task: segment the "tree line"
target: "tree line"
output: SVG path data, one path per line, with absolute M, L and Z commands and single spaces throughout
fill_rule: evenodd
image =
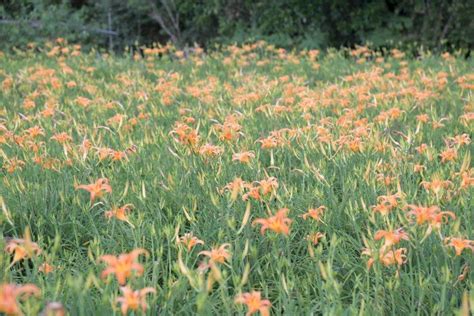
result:
M 305 49 L 361 45 L 369 43 L 374 47 L 388 48 L 395 47 L 408 49 L 421 47 L 435 51 L 458 50 L 470 51 L 474 46 L 474 1 L 469 0 L 270 0 L 57 0 L 2 0 L 0 6 L 0 50 L 10 49 L 61 37 L 89 48 L 94 47 L 120 52 L 127 47 L 169 42 L 179 47 L 191 46 L 197 44 L 203 47 L 225 44 L 264 40 L 279 47 Z

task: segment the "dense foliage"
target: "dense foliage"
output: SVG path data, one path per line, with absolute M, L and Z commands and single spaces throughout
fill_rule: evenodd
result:
M 243 42 L 262 39 L 279 47 L 313 48 L 351 46 L 358 44 L 372 43 L 376 47 L 402 47 L 406 49 L 422 46 L 434 50 L 472 49 L 474 44 L 474 2 L 466 0 L 359 0 L 355 1 L 337 0 L 222 0 L 206 1 L 184 0 L 103 0 L 94 1 L 80 0 L 61 1 L 49 0 L 5 0 L 0 6 L 0 50 L 16 46 L 23 46 L 29 42 L 63 37 L 73 42 L 82 43 L 84 47 L 99 46 L 121 51 L 128 46 L 170 41 L 181 47 L 197 43 L 201 46 L 208 46 L 217 43 Z
M 474 176 L 471 139 L 474 129 L 474 70 L 472 59 L 458 58 L 448 53 L 438 56 L 427 53 L 413 59 L 396 49 L 385 54 L 362 47 L 337 51 L 287 51 L 261 42 L 243 46 L 227 46 L 218 51 L 191 50 L 188 55 L 170 46 L 150 48 L 132 58 L 96 52 L 82 52 L 78 45 L 68 46 L 62 38 L 50 44 L 0 56 L 0 313 L 42 315 L 106 315 L 146 311 L 151 315 L 233 315 L 237 314 L 288 315 L 467 315 L 474 313 L 474 214 L 473 210 Z

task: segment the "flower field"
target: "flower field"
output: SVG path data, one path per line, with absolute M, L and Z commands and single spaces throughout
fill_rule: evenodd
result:
M 362 46 L 352 50 L 286 51 L 261 42 L 241 47 L 231 46 L 208 52 L 196 47 L 185 53 L 170 46 L 149 48 L 121 57 L 93 52 L 81 52 L 81 48 L 59 40 L 48 45 L 0 55 L 0 311 L 8 315 L 108 315 L 112 314 L 189 315 L 394 315 L 468 315 L 474 312 L 474 174 L 471 139 L 474 131 L 474 60 L 446 54 L 440 56 L 424 53 L 413 59 L 396 50 L 381 53 Z

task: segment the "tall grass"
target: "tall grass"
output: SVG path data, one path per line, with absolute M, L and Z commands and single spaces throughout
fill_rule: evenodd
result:
M 18 302 L 25 315 L 37 314 L 57 300 L 70 315 L 120 314 L 120 285 L 115 274 L 100 276 L 107 267 L 101 256 L 128 253 L 137 248 L 148 252 L 135 260 L 144 267 L 125 280 L 133 290 L 151 287 L 157 291 L 146 296 L 149 315 L 218 315 L 245 314 L 247 307 L 235 300 L 243 293 L 257 291 L 271 303 L 270 312 L 276 315 L 380 315 L 384 314 L 443 315 L 474 312 L 473 265 L 474 236 L 472 146 L 474 109 L 472 60 L 426 54 L 417 59 L 406 59 L 398 50 L 382 55 L 367 48 L 321 52 L 288 52 L 260 43 L 205 53 L 197 49 L 187 57 L 172 47 L 148 49 L 133 59 L 86 52 L 59 41 L 46 47 L 0 56 L 0 115 L 1 212 L 0 217 L 0 284 L 35 284 L 42 294 Z M 91 184 L 104 177 L 112 189 L 91 201 L 89 193 L 77 186 Z M 288 233 L 268 222 L 280 209 L 288 208 Z M 200 253 L 227 243 L 230 257 L 219 261 Z M 25 254 L 15 262 L 10 238 L 17 238 Z M 188 248 L 184 235 L 190 233 L 203 242 Z M 451 237 L 464 240 L 465 249 L 457 254 Z M 248 152 L 249 163 L 239 161 L 234 154 Z M 407 237 L 392 243 L 386 241 L 395 233 Z M 261 223 L 271 224 L 261 235 Z M 41 249 L 40 254 L 31 250 L 32 243 Z M 425 211 L 418 218 L 412 211 Z M 319 211 L 302 215 L 321 206 Z

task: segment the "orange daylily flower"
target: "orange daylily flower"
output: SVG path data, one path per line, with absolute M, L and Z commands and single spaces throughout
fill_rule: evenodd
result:
M 72 141 L 72 137 L 68 134 L 66 132 L 63 132 L 56 134 L 51 137 L 51 139 L 56 141 L 61 144 L 64 144 L 70 141 Z
M 416 116 L 416 120 L 421 123 L 427 123 L 429 119 L 429 116 L 426 114 L 420 114 Z
M 89 106 L 92 102 L 92 100 L 88 99 L 89 98 L 79 96 L 79 97 L 76 98 L 76 103 L 81 106 L 84 107 L 84 108 Z
M 105 217 L 109 219 L 113 217 L 117 218 L 117 219 L 128 223 L 133 226 L 129 221 L 128 217 L 128 213 L 132 210 L 133 206 L 133 204 L 127 204 L 123 206 L 118 208 L 114 208 L 104 213 Z
M 38 271 L 44 273 L 46 275 L 54 271 L 55 269 L 55 267 L 45 262 L 38 268 Z
M 364 149 L 363 148 L 361 139 L 357 137 L 357 138 L 354 139 L 349 141 L 347 144 L 347 147 L 353 152 L 360 152 Z
M 245 293 L 238 295 L 235 299 L 235 303 L 240 304 L 245 304 L 248 309 L 246 316 L 252 315 L 259 311 L 262 316 L 270 316 L 270 310 L 271 304 L 269 300 L 261 298 L 261 293 L 257 291 L 253 291 L 250 293 Z
M 428 148 L 427 144 L 424 143 L 422 144 L 414 149 L 416 149 L 416 150 L 419 154 L 423 154 L 427 149 Z
M 42 147 L 44 147 L 44 142 L 31 141 L 27 141 L 26 144 L 27 148 L 31 150 L 32 152 L 37 153 L 39 152 Z
M 441 180 L 437 178 L 435 178 L 431 181 L 422 181 L 421 184 L 424 188 L 424 189 L 428 191 L 433 191 L 437 196 L 442 189 L 447 190 L 452 184 L 452 182 L 448 180 Z
M 426 167 L 424 165 L 420 164 L 415 164 L 413 168 L 413 171 L 417 173 L 419 173 L 426 169 Z
M 101 148 L 95 148 L 96 152 L 97 156 L 98 154 L 99 161 L 102 161 L 111 156 L 112 156 L 114 151 L 112 149 L 104 147 L 99 147 Z
M 400 266 L 406 262 L 406 255 L 407 249 L 405 248 L 400 248 L 398 249 L 389 251 L 383 255 L 381 255 L 380 260 L 385 266 L 396 265 Z
M 397 207 L 398 205 L 398 200 L 400 199 L 400 195 L 398 192 L 397 194 L 389 195 L 383 195 L 378 197 L 377 200 L 378 204 L 374 206 L 372 206 L 372 210 L 375 212 L 379 212 L 383 215 L 385 216 L 389 214 L 393 208 Z
M 325 237 L 325 234 L 318 232 L 314 232 L 306 236 L 306 240 L 310 242 L 315 246 L 319 243 L 319 240 Z
M 433 228 L 440 229 L 442 224 L 446 221 L 446 218 L 450 217 L 453 219 L 457 219 L 454 213 L 450 211 L 441 211 L 439 207 L 435 206 L 431 206 L 427 207 L 414 205 L 406 205 L 411 210 L 407 213 L 407 217 L 415 217 L 417 225 L 421 225 L 425 223 L 429 223 L 427 234 L 429 234 Z
M 246 152 L 242 152 L 233 154 L 232 159 L 232 161 L 238 161 L 241 163 L 250 163 L 250 160 L 254 158 L 255 156 L 254 152 L 250 151 L 244 151 Z
M 148 307 L 146 300 L 146 295 L 150 293 L 156 294 L 155 288 L 147 287 L 140 290 L 134 290 L 127 286 L 124 287 L 120 287 L 121 293 L 122 291 L 123 296 L 116 298 L 116 302 L 121 304 L 121 311 L 123 315 L 127 314 L 128 310 L 138 311 L 140 309 L 144 313 Z
M 433 121 L 432 124 L 432 128 L 435 129 L 439 129 L 445 126 L 445 124 L 441 123 L 445 120 L 442 119 L 438 121 Z
M 218 124 L 214 125 L 215 129 L 219 132 L 219 136 L 220 140 L 230 141 L 239 137 L 241 133 L 240 132 L 242 126 L 238 123 L 239 117 L 233 114 L 226 116 L 224 123 L 222 124 Z
M 379 251 L 378 256 L 373 253 L 375 252 L 368 248 L 364 248 L 361 255 L 366 255 L 370 257 L 367 263 L 367 268 L 370 269 L 377 259 L 385 266 L 396 265 L 400 266 L 406 262 L 406 256 L 407 248 L 401 248 L 394 250 L 385 251 L 385 247 L 382 247 Z
M 39 255 L 42 251 L 36 242 L 32 242 L 30 238 L 29 231 L 25 232 L 25 239 L 14 238 L 6 240 L 7 242 L 5 249 L 6 252 L 13 255 L 12 265 L 17 262 L 24 259 L 30 258 L 34 256 Z
M 4 163 L 3 168 L 6 169 L 8 173 L 12 173 L 19 169 L 21 170 L 25 165 L 25 162 L 17 158 L 11 158 L 13 159 L 6 160 Z
M 121 125 L 123 121 L 126 117 L 126 115 L 121 114 L 117 113 L 117 114 L 107 120 L 107 124 L 109 125 L 113 125 L 115 124 L 117 125 Z
M 274 177 L 269 177 L 269 178 L 259 181 L 258 183 L 260 187 L 262 195 L 266 195 L 274 193 L 278 187 L 278 180 Z
M 323 143 L 330 144 L 332 139 L 332 135 L 329 130 L 322 126 L 317 126 L 316 129 L 316 133 L 318 137 L 318 140 Z
M 242 196 L 243 200 L 246 201 L 250 197 L 256 200 L 261 200 L 262 196 L 265 196 L 274 194 L 276 190 L 279 186 L 278 181 L 275 177 L 269 177 L 269 178 L 254 182 L 255 183 L 246 185 L 248 192 Z
M 125 253 L 121 254 L 117 257 L 113 255 L 104 255 L 99 258 L 99 261 L 105 262 L 108 266 L 101 274 L 101 278 L 106 278 L 110 274 L 115 274 L 117 280 L 120 285 L 124 285 L 126 283 L 126 279 L 130 278 L 132 276 L 132 272 L 135 271 L 135 274 L 139 276 L 143 274 L 144 270 L 143 266 L 137 262 L 137 259 L 141 254 L 148 255 L 148 252 L 144 249 L 138 248 L 129 253 Z
M 393 245 L 397 244 L 402 240 L 409 240 L 409 235 L 405 232 L 404 232 L 403 228 L 399 228 L 399 229 L 392 231 L 378 230 L 375 234 L 374 239 L 377 240 L 384 239 L 384 243 L 383 247 L 387 248 Z
M 264 149 L 271 149 L 277 147 L 278 145 L 279 144 L 277 139 L 273 136 L 270 136 L 257 141 L 261 143 L 261 148 Z
M 474 169 L 468 169 L 470 170 L 463 171 L 455 175 L 460 176 L 460 189 L 464 189 L 474 186 Z
M 214 157 L 219 155 L 223 153 L 224 149 L 222 147 L 213 145 L 211 144 L 206 144 L 202 146 L 201 146 L 199 150 L 200 155 L 207 157 Z
M 227 190 L 232 192 L 236 190 L 240 192 L 246 187 L 248 186 L 248 183 L 244 181 L 240 178 L 235 178 L 233 181 L 228 183 L 224 188 L 224 190 Z
M 439 230 L 440 229 L 442 224 L 447 222 L 447 220 L 449 217 L 454 220 L 456 217 L 454 213 L 450 211 L 446 211 L 444 212 L 440 212 L 434 215 L 432 219 L 431 220 L 430 227 L 432 227 Z
M 209 251 L 202 251 L 198 254 L 200 255 L 204 255 L 208 257 L 209 257 L 209 263 L 212 265 L 216 263 L 220 263 L 222 264 L 226 262 L 224 261 L 229 261 L 231 254 L 228 249 L 231 245 L 228 243 L 226 243 L 221 245 L 221 246 L 217 248 L 213 248 Z
M 122 151 L 110 150 L 109 155 L 112 161 L 121 161 L 128 158 L 127 153 L 126 151 Z
M 77 86 L 77 83 L 74 81 L 70 81 L 66 83 L 66 86 L 69 88 L 73 88 Z
M 458 158 L 458 153 L 456 148 L 449 148 L 445 150 L 440 154 L 442 164 L 443 163 L 445 163 L 449 161 L 453 161 Z
M 317 221 L 321 221 L 321 217 L 323 213 L 324 212 L 325 212 L 327 208 L 324 206 L 320 206 L 320 207 L 313 209 L 309 209 L 308 212 L 299 216 L 302 217 L 304 221 L 305 220 L 309 217 L 310 217 Z
M 55 113 L 56 111 L 54 106 L 46 106 L 44 110 L 40 112 L 41 116 L 45 118 L 52 117 Z
M 226 185 L 222 191 L 223 191 L 227 190 L 231 192 L 231 200 L 234 201 L 236 200 L 237 196 L 243 192 L 244 188 L 248 187 L 248 183 L 244 181 L 240 178 L 235 178 L 234 180 Z
M 181 237 L 177 240 L 178 244 L 182 244 L 186 246 L 187 250 L 189 251 L 198 244 L 204 245 L 204 242 L 193 235 L 192 231 L 191 233 L 187 233 L 183 236 Z
M 471 240 L 453 237 L 449 237 L 445 239 L 445 242 L 449 242 L 448 245 L 455 248 L 456 256 L 460 256 L 462 253 L 464 249 L 470 249 L 473 253 L 474 251 L 474 240 Z
M 250 186 L 248 192 L 242 196 L 243 201 L 247 201 L 249 197 L 253 199 L 258 201 L 261 200 L 260 187 Z
M 186 145 L 190 145 L 192 146 L 196 145 L 199 141 L 199 138 L 198 131 L 194 129 L 187 125 L 180 122 L 176 122 L 175 124 L 175 128 L 169 133 L 172 134 L 176 134 L 178 137 L 177 141 Z
M 262 225 L 261 230 L 261 234 L 264 234 L 265 230 L 270 229 L 277 233 L 281 233 L 285 235 L 289 235 L 289 226 L 291 223 L 293 221 L 286 216 L 289 210 L 287 208 L 283 208 L 278 210 L 276 214 L 267 218 L 262 218 L 256 219 L 253 223 L 253 225 L 259 224 Z
M 44 129 L 39 126 L 34 126 L 30 128 L 26 130 L 25 129 L 25 134 L 26 134 L 31 138 L 35 138 L 41 135 L 42 136 L 44 136 Z
M 440 208 L 436 206 L 431 206 L 427 207 L 414 205 L 407 205 L 411 210 L 407 214 L 408 216 L 412 216 L 416 218 L 416 224 L 420 225 L 426 222 L 430 223 L 430 224 L 438 222 L 443 217 L 447 216 L 455 219 L 456 217 L 454 213 L 450 211 L 441 212 Z
M 412 216 L 416 218 L 416 223 L 419 225 L 425 224 L 423 223 L 428 222 L 435 216 L 433 215 L 441 211 L 440 210 L 439 207 L 435 206 L 426 207 L 422 206 L 412 205 L 407 205 L 410 210 L 407 214 L 408 216 Z
M 447 141 L 459 146 L 468 145 L 471 143 L 471 140 L 468 134 L 464 134 L 460 135 L 457 135 L 451 138 L 448 138 Z
M 26 300 L 30 295 L 38 296 L 41 294 L 40 289 L 36 286 L 32 284 L 18 285 L 5 283 L 0 285 L 0 312 L 4 313 L 7 315 L 23 315 L 19 305 L 18 300 Z
M 80 185 L 76 186 L 76 190 L 81 189 L 88 191 L 90 193 L 90 197 L 91 203 L 96 199 L 94 198 L 98 198 L 102 197 L 105 192 L 110 193 L 112 192 L 112 189 L 107 178 L 100 178 L 94 183 L 86 185 Z

